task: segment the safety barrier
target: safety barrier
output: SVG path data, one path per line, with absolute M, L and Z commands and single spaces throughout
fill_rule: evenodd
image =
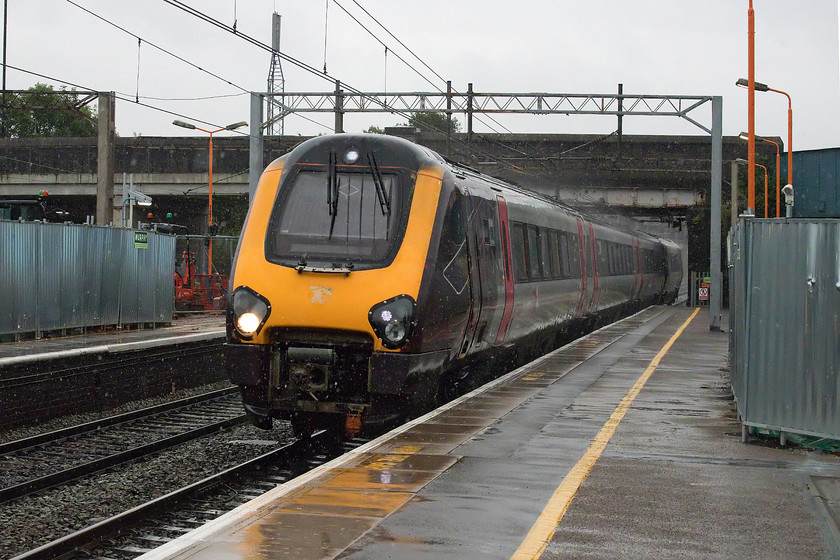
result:
M 16 335 L 33 334 L 38 339 L 43 332 L 99 326 L 171 322 L 174 311 L 175 236 L 155 232 L 81 225 L 34 222 L 0 221 L 0 286 L 3 292 L 0 302 L 0 335 Z
M 840 275 L 840 219 L 742 219 L 729 236 L 730 286 L 730 353 L 732 386 L 746 438 L 752 428 L 777 431 L 783 443 L 789 433 L 840 440 Z

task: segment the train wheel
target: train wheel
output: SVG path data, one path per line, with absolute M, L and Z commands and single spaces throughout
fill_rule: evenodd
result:
M 267 430 L 271 430 L 273 422 L 271 417 L 258 415 L 246 410 L 246 415 L 250 423 L 254 426 L 260 429 Z
M 439 382 L 437 396 L 437 403 L 440 405 L 450 402 L 462 394 L 461 385 L 455 375 L 450 375 L 441 378 Z

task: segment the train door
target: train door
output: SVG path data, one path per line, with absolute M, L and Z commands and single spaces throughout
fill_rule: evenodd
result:
M 641 270 L 639 264 L 640 263 L 638 253 L 640 243 L 637 237 L 632 237 L 632 261 L 634 273 L 634 282 L 631 294 L 633 299 L 638 299 L 641 287 Z
M 511 246 L 510 239 L 510 228 L 508 218 L 506 202 L 502 196 L 497 196 L 498 209 L 500 228 L 500 233 L 502 248 L 502 256 L 504 277 L 504 310 L 495 341 L 498 344 L 504 341 L 505 335 L 511 319 L 513 309 L 514 297 L 514 282 L 512 266 Z
M 472 307 L 460 354 L 465 355 L 471 348 L 479 349 L 483 343 L 490 344 L 491 332 L 501 321 L 501 313 L 500 309 L 503 291 L 501 260 L 501 243 L 499 237 L 499 225 L 495 206 L 492 200 L 487 199 L 478 194 L 472 194 L 466 191 L 469 210 L 468 239 L 468 247 L 470 258 L 470 284 L 472 296 Z
M 590 247 L 591 237 L 590 232 L 585 226 L 582 220 L 577 219 L 579 247 L 577 249 L 580 254 L 581 288 L 580 298 L 575 315 L 581 316 L 589 310 L 595 291 L 593 274 L 594 252 Z
M 596 311 L 599 303 L 600 294 L 599 271 L 597 265 L 598 260 L 597 245 L 593 225 L 589 223 L 589 243 L 591 260 L 592 282 L 592 294 L 589 305 L 589 311 L 592 312 Z
M 644 273 L 645 271 L 645 267 L 641 245 L 641 241 L 637 237 L 634 253 L 635 266 L 638 283 L 635 293 L 636 298 L 641 298 L 644 287 L 645 279 Z

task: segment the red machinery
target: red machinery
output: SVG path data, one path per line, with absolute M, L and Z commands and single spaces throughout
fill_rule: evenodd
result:
M 189 246 L 189 240 L 187 240 L 187 248 L 182 254 L 183 270 L 183 275 L 176 270 L 174 275 L 175 287 L 175 299 L 176 309 L 185 310 L 224 310 L 226 306 L 226 296 L 228 288 L 228 276 L 221 274 L 195 274 L 195 253 L 191 252 Z

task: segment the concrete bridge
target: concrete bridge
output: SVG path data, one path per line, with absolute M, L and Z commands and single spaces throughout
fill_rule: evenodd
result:
M 615 212 L 668 221 L 683 219 L 690 210 L 707 206 L 711 161 L 711 144 L 708 136 L 650 136 L 522 134 L 455 134 L 448 148 L 445 135 L 402 130 L 388 130 L 399 135 L 410 134 L 411 139 L 481 171 L 559 199 L 580 208 L 595 208 L 600 212 Z M 123 182 L 130 183 L 132 189 L 153 197 L 153 220 L 178 222 L 194 233 L 206 232 L 208 201 L 208 144 L 206 138 L 160 137 L 115 138 L 114 184 L 110 197 L 114 225 L 123 224 Z M 67 210 L 71 221 L 82 222 L 96 211 L 97 155 L 96 138 L 41 138 L 33 139 L 0 139 L 0 198 L 35 197 L 41 189 L 49 191 L 51 204 Z M 248 136 L 214 137 L 213 215 L 231 214 L 231 222 L 247 210 L 249 149 Z M 263 158 L 266 163 L 290 150 L 305 137 L 265 137 Z M 723 163 L 745 156 L 747 145 L 736 137 L 723 137 Z M 758 145 L 758 158 L 774 159 L 775 152 Z M 135 209 L 134 218 L 146 216 Z M 235 234 L 240 226 L 231 224 Z

